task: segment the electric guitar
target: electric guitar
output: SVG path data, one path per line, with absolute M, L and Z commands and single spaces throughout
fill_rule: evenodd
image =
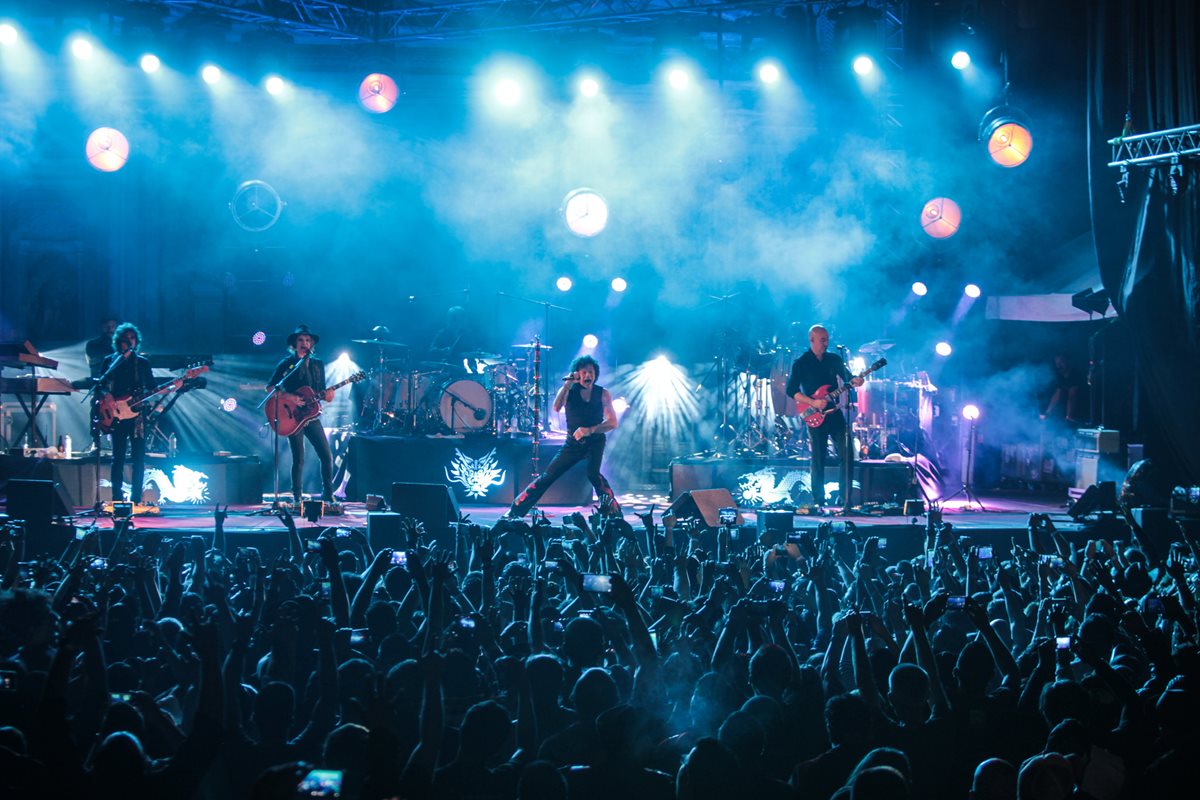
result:
M 309 421 L 319 416 L 321 412 L 321 400 L 310 386 L 302 386 L 296 393 L 278 392 L 270 397 L 264 407 L 268 422 L 279 436 L 290 436 L 299 430 Z M 345 380 L 327 388 L 328 392 L 366 379 L 366 372 L 359 371 Z
M 180 377 L 167 382 L 153 390 L 138 396 L 128 395 L 119 397 L 109 394 L 101 396 L 96 407 L 96 419 L 98 428 L 105 433 L 110 432 L 116 421 L 135 418 L 141 413 L 141 405 L 149 399 L 179 389 L 186 381 L 190 381 L 210 369 L 207 365 L 198 364 L 190 368 Z
M 830 402 L 824 409 L 818 409 L 811 406 L 804 410 L 800 415 L 804 422 L 811 428 L 816 428 L 823 424 L 827 415 L 838 409 L 833 402 L 842 394 L 853 387 L 849 382 L 833 389 L 831 385 L 824 385 L 817 389 L 811 398 L 816 399 L 823 398 Z M 863 378 L 887 365 L 887 358 L 881 358 L 856 377 Z

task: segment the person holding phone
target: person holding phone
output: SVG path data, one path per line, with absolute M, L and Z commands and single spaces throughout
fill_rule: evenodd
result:
M 618 427 L 618 420 L 609 391 L 596 383 L 599 375 L 599 364 L 592 356 L 584 355 L 575 359 L 554 401 L 554 410 L 561 413 L 565 408 L 568 432 L 567 441 L 543 473 L 527 486 L 517 498 L 505 516 L 511 519 L 520 519 L 533 507 L 555 481 L 580 461 L 587 461 L 587 476 L 596 491 L 602 515 L 620 517 L 621 510 L 610 484 L 600 470 L 606 443 L 606 434 Z

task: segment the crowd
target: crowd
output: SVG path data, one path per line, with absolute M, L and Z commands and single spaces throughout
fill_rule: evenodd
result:
M 1140 537 L 1070 544 L 1043 515 L 1031 516 L 1027 540 L 1002 548 L 972 542 L 933 518 L 916 559 L 894 560 L 880 541 L 839 522 L 765 542 L 734 529 L 665 528 L 648 513 L 638 525 L 575 514 L 558 525 L 504 520 L 492 529 L 465 523 L 437 541 L 407 521 L 401 549 L 375 549 L 362 530 L 327 529 L 308 542 L 287 514 L 288 547 L 277 555 L 225 545 L 225 511 L 217 507 L 215 536 L 168 541 L 123 522 L 105 538 L 85 528 L 61 558 L 26 560 L 20 526 L 10 524 L 0 545 L 0 798 L 499 798 L 593 800 L 617 798 L 726 798 L 1032 800 L 1193 797 L 1188 779 L 1198 751 L 1196 567 L 1200 542 L 1181 530 L 1181 541 L 1159 553 Z

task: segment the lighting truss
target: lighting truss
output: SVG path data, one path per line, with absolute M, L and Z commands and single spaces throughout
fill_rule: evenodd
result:
M 1108 163 L 1108 167 L 1118 167 L 1124 170 L 1132 166 L 1148 166 L 1178 163 L 1183 160 L 1200 158 L 1200 124 L 1132 136 L 1116 137 L 1108 141 L 1112 149 L 1112 160 Z

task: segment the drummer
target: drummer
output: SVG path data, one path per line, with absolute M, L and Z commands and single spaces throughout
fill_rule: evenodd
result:
M 467 312 L 464 307 L 455 305 L 449 308 L 446 313 L 444 326 L 436 332 L 429 347 L 429 361 L 446 364 L 448 369 L 458 372 L 464 371 L 464 353 L 478 349 L 475 338 L 468 325 Z M 475 365 L 469 361 L 465 368 L 467 372 L 475 373 Z

